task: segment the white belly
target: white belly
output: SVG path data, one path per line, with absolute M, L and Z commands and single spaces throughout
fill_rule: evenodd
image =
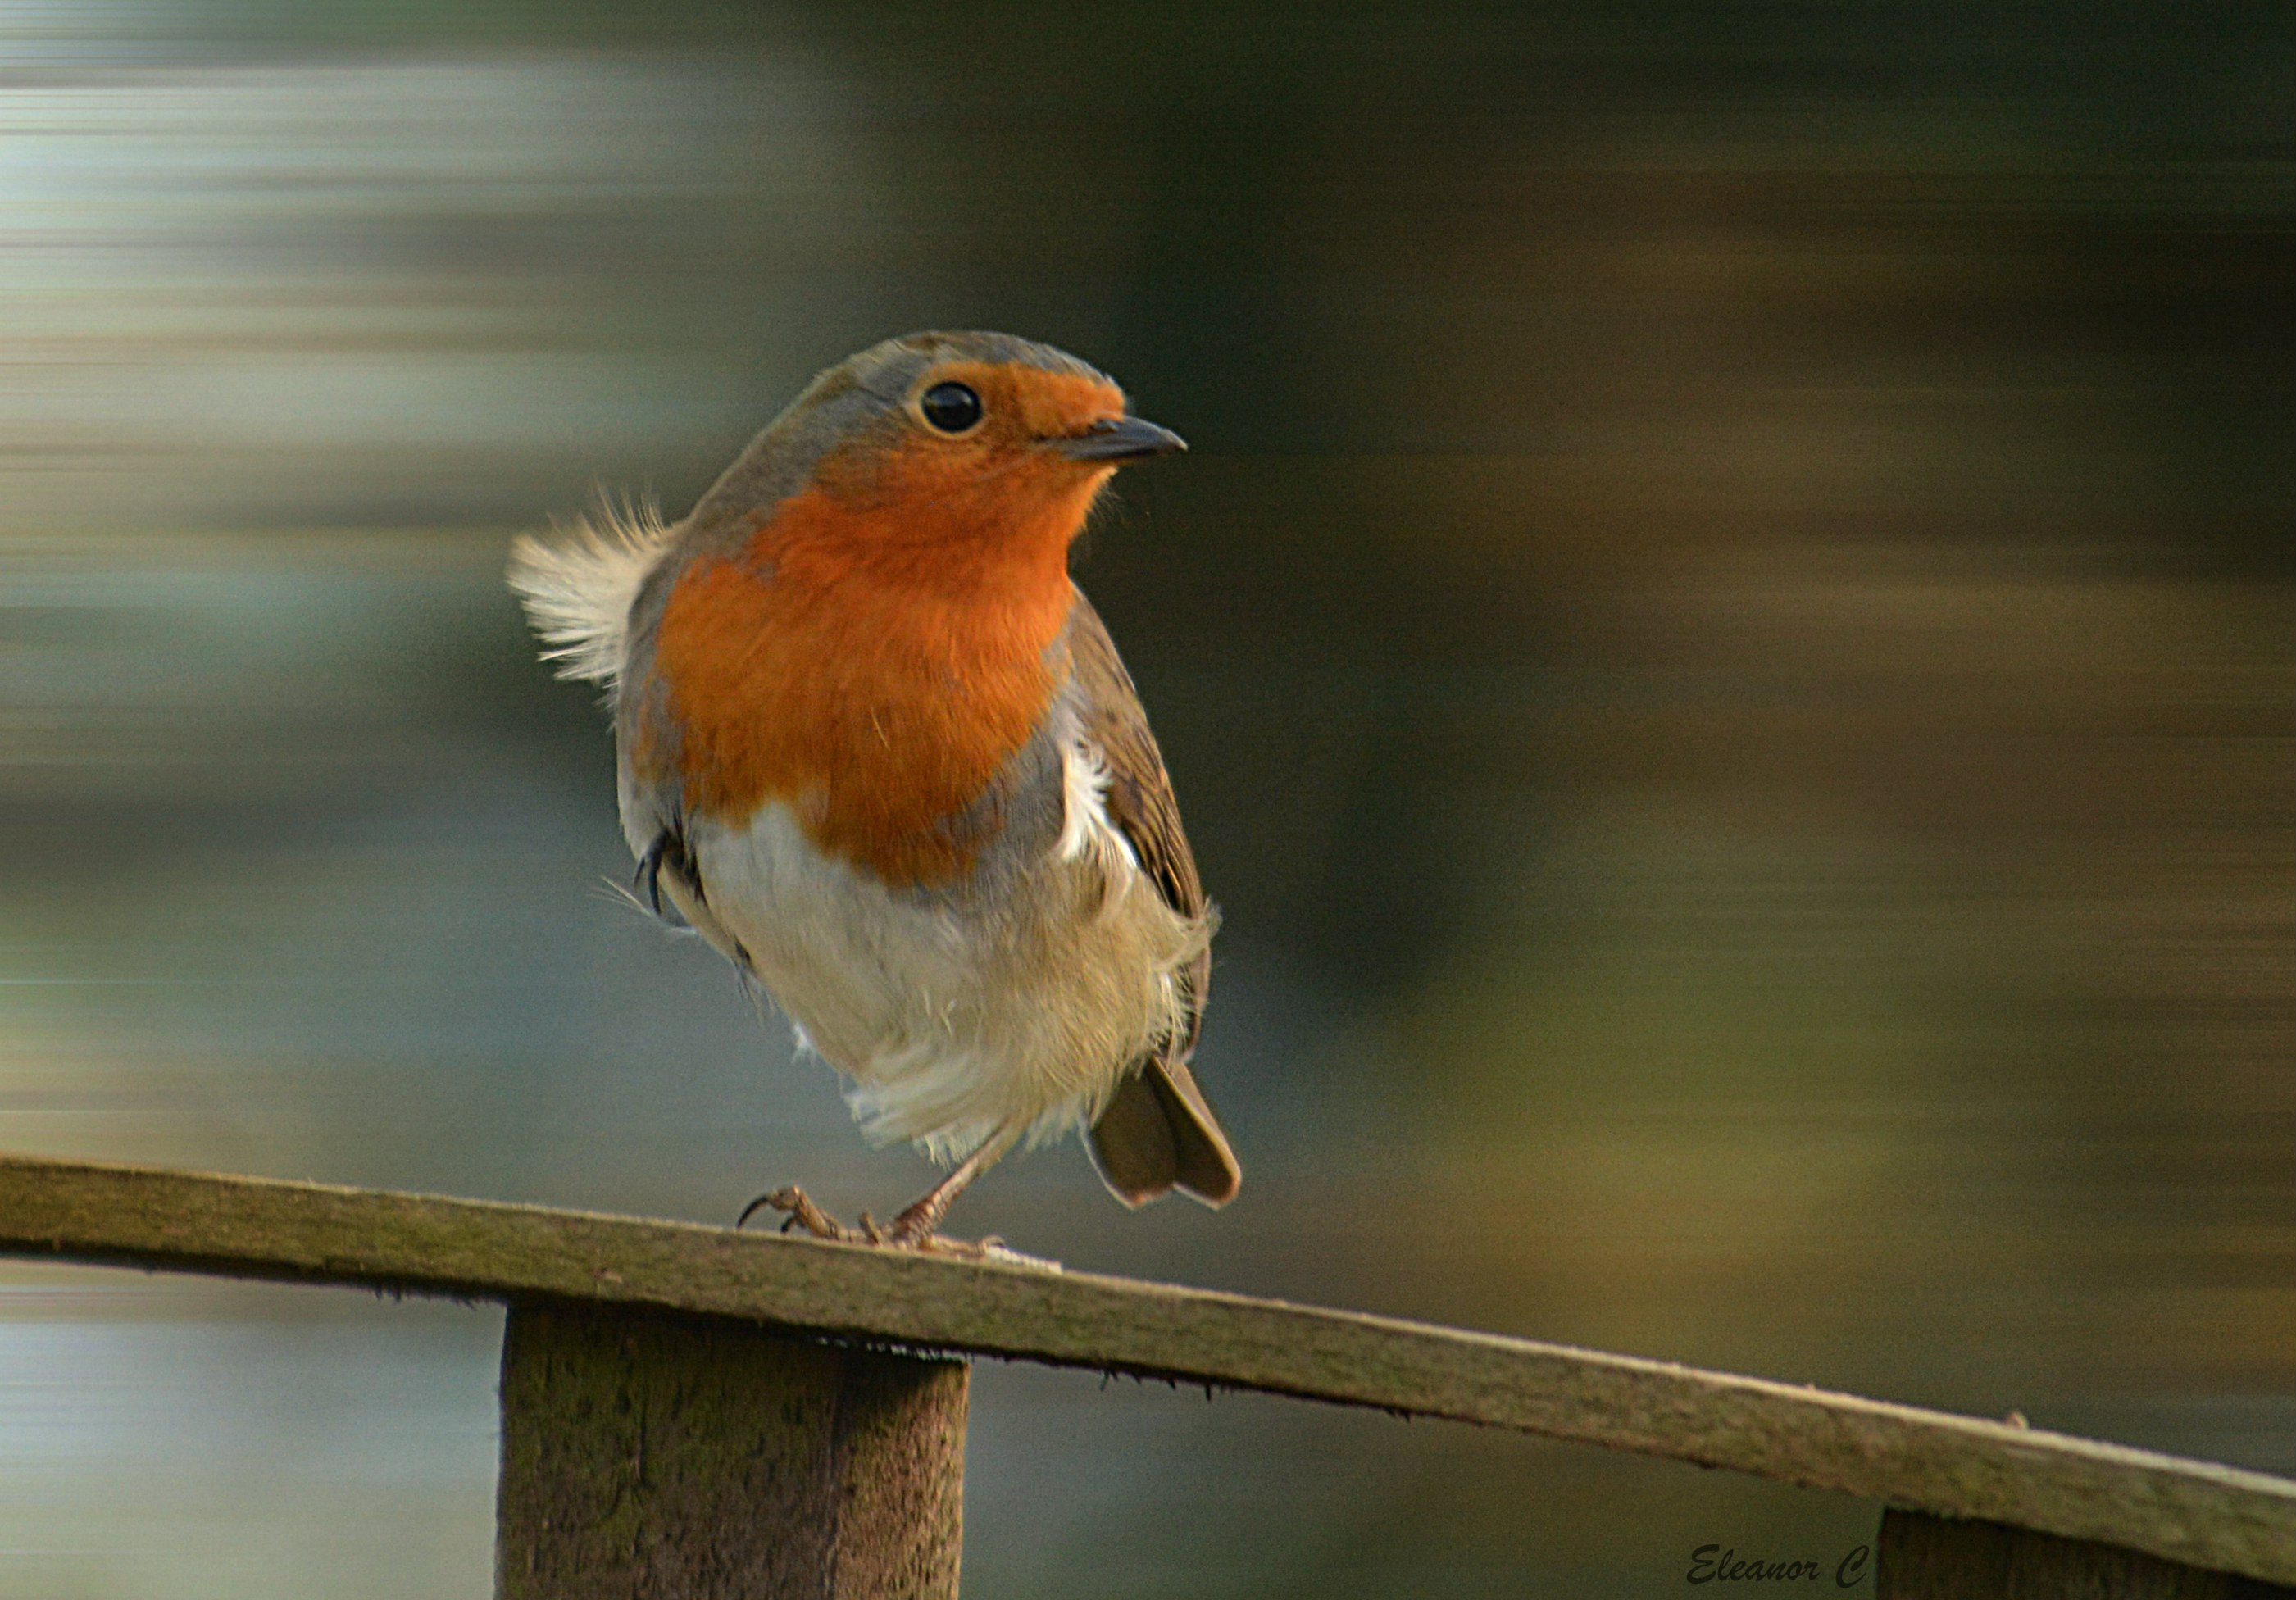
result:
M 1031 1145 L 1097 1117 L 1126 1071 L 1180 1027 L 1185 1002 L 1177 974 L 1200 954 L 1212 932 L 1208 919 L 1184 919 L 1165 904 L 1100 806 L 1097 767 L 1078 751 L 1069 758 L 1068 827 L 1044 857 L 988 876 L 995 888 L 946 897 L 892 890 L 816 849 L 783 805 L 768 805 L 740 828 L 698 823 L 690 835 L 709 903 L 688 913 L 714 942 L 737 941 L 757 975 L 808 1045 L 850 1079 L 848 1099 L 866 1135 L 878 1143 L 914 1140 L 937 1161 L 958 1159 L 1003 1128 L 1025 1128 Z

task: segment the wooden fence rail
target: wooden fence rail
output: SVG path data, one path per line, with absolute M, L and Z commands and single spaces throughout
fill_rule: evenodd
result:
M 499 1592 L 520 1596 L 947 1596 L 955 1593 L 966 1388 L 961 1355 L 981 1354 L 1259 1391 L 1502 1426 L 1853 1494 L 1886 1506 L 1875 1577 L 1882 1600 L 1997 1596 L 2296 1596 L 2296 1481 L 1988 1421 L 1570 1347 L 1169 1285 L 907 1254 L 711 1227 L 504 1204 L 152 1169 L 0 1157 L 0 1252 L 234 1276 L 345 1284 L 506 1302 L 497 1555 Z

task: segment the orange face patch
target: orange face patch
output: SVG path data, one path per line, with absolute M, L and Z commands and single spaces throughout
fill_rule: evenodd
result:
M 936 364 L 913 383 L 895 439 L 867 436 L 828 452 L 815 469 L 815 484 L 842 499 L 904 501 L 913 505 L 1016 475 L 1026 481 L 1007 488 L 1039 496 L 1107 469 L 1070 460 L 1046 447 L 1046 441 L 1083 435 L 1096 423 L 1123 416 L 1126 397 L 1113 384 L 1078 373 L 1048 372 L 1033 366 L 955 361 Z M 963 434 L 945 434 L 926 423 L 916 408 L 920 396 L 944 383 L 964 383 L 981 398 L 981 421 Z M 993 535 L 998 525 L 993 518 L 976 522 L 982 532 Z
M 982 796 L 1001 767 L 1034 734 L 1057 685 L 1045 659 L 1072 604 L 1065 554 L 1112 467 L 1068 459 L 1041 441 L 1076 435 L 1124 411 L 1120 390 L 1078 375 L 974 363 L 935 366 L 917 386 L 963 381 L 982 396 L 982 421 L 961 437 L 937 436 L 920 418 L 828 452 L 808 487 L 759 527 L 741 559 L 702 558 L 678 578 L 663 613 L 654 659 L 676 729 L 676 769 L 692 811 L 739 822 L 769 801 L 788 803 L 817 846 L 895 884 L 946 882 L 970 869 L 975 848 L 946 825 Z

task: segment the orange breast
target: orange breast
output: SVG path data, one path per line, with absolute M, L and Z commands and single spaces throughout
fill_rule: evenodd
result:
M 676 580 L 662 616 L 655 659 L 676 738 L 641 741 L 675 752 L 676 772 L 692 812 L 739 823 L 769 801 L 787 803 L 816 846 L 894 884 L 943 883 L 970 870 L 978 845 L 943 825 L 983 794 L 1002 766 L 1034 734 L 1057 686 L 1045 658 L 1072 603 L 1065 552 L 1107 472 L 1054 469 L 1054 480 L 1024 470 L 931 487 L 877 481 L 868 496 L 837 496 L 816 486 L 785 502 L 741 558 L 700 560 Z

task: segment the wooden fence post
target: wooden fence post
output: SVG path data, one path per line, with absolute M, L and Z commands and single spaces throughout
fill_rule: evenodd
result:
M 2114 1546 L 2068 1538 L 1984 1521 L 1940 1517 L 1892 1508 L 1885 1510 L 1877 1543 L 1876 1600 L 2288 1600 L 2296 1590 L 2226 1572 L 2202 1570 Z
M 894 1355 L 778 1335 L 752 1324 L 619 1306 L 518 1301 L 509 1306 L 501 1379 L 502 1454 L 497 1504 L 496 1594 L 510 1600 L 950 1600 L 957 1594 L 968 1367 L 960 1361 Z
M 961 1366 L 882 1352 L 887 1349 L 958 1351 L 1332 1401 L 1499 1426 L 1857 1496 L 1889 1506 L 1874 1573 L 1883 1600 L 2094 1599 L 2296 1600 L 2296 1479 L 1776 1382 L 1538 1342 L 1200 1290 L 667 1222 L 423 1195 L 0 1154 L 0 1254 L 484 1299 L 507 1305 L 498 1585 L 516 1598 L 951 1596 L 958 1568 L 966 1382 Z

